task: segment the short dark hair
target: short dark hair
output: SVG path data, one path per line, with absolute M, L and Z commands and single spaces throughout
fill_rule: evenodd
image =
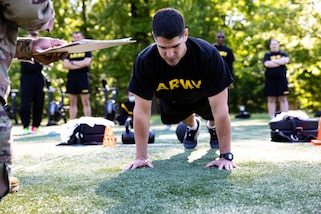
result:
M 219 30 L 216 32 L 216 36 L 218 34 L 224 34 L 225 36 L 225 32 L 221 30 Z
M 72 35 L 77 34 L 81 34 L 79 35 L 83 36 L 83 33 L 80 31 L 74 31 L 72 34 Z
M 171 39 L 177 36 L 181 37 L 184 35 L 185 27 L 185 23 L 183 15 L 177 10 L 172 8 L 164 8 L 159 10 L 158 10 L 154 16 L 152 23 L 152 26 L 153 34 L 155 38 L 161 36 L 166 38 L 167 39 Z
M 38 32 L 36 31 L 29 31 L 29 33 L 28 34 L 33 37 L 37 37 L 38 36 Z

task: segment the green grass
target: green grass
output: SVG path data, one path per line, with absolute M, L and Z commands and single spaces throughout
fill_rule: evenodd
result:
M 152 118 L 152 128 L 156 135 L 156 143 L 149 145 L 149 154 L 155 168 L 141 168 L 136 170 L 126 171 L 121 170 L 123 166 L 133 161 L 135 156 L 135 145 L 122 145 L 121 140 L 121 134 L 125 129 L 116 125 L 113 129 L 118 140 L 116 147 L 89 146 L 56 146 L 60 141 L 60 136 L 47 136 L 48 131 L 60 131 L 62 126 L 43 127 L 44 134 L 30 135 L 25 136 L 19 135 L 22 126 L 15 126 L 13 130 L 15 159 L 13 166 L 13 175 L 19 177 L 21 184 L 21 190 L 15 194 L 11 194 L 0 204 L 0 213 L 160 213 L 283 213 L 320 213 L 321 207 L 321 147 L 306 143 L 278 143 L 270 141 L 270 132 L 267 115 L 255 114 L 249 119 L 236 119 L 232 117 L 233 141 L 232 145 L 235 161 L 239 168 L 233 171 L 220 171 L 215 168 L 206 169 L 202 167 L 218 156 L 218 151 L 210 149 L 208 141 L 209 137 L 203 120 L 199 146 L 194 150 L 184 150 L 183 146 L 176 140 L 175 129 L 175 124 L 170 131 L 165 131 L 157 116 Z

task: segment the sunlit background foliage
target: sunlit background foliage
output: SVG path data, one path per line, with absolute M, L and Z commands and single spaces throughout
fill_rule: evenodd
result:
M 70 41 L 72 32 L 81 30 L 87 38 L 104 40 L 131 37 L 138 43 L 93 52 L 93 62 L 91 68 L 91 80 L 92 92 L 91 99 L 94 116 L 103 116 L 103 93 L 97 89 L 101 87 L 101 79 L 106 79 L 110 87 L 118 87 L 117 103 L 126 98 L 127 87 L 135 57 L 140 51 L 153 41 L 151 33 L 151 23 L 152 17 L 156 10 L 163 7 L 173 7 L 181 11 L 185 17 L 190 36 L 203 38 L 211 43 L 215 43 L 215 32 L 222 29 L 226 35 L 226 44 L 233 49 L 236 59 L 234 66 L 235 72 L 235 82 L 234 87 L 230 92 L 229 104 L 231 112 L 238 112 L 239 106 L 244 105 L 249 112 L 266 112 L 266 99 L 263 95 L 264 77 L 264 70 L 262 61 L 264 53 L 268 51 L 267 41 L 273 37 L 280 41 L 280 49 L 288 53 L 292 62 L 288 66 L 288 74 L 291 94 L 289 98 L 291 109 L 302 109 L 309 112 L 313 112 L 321 108 L 320 82 L 321 51 L 320 47 L 321 43 L 320 36 L 321 27 L 320 16 L 321 2 L 316 0 L 197 0 L 178 0 L 174 1 L 140 0 L 53 0 L 56 13 L 55 29 L 50 33 L 41 32 L 41 36 L 55 37 Z M 45 71 L 54 88 L 65 87 L 67 71 L 63 67 L 61 62 L 56 62 L 53 67 Z M 13 88 L 19 88 L 19 63 L 15 62 L 11 67 L 10 74 Z M 20 36 L 25 36 L 26 32 L 21 29 Z M 60 100 L 58 90 L 54 99 Z M 156 107 L 153 113 L 157 113 Z

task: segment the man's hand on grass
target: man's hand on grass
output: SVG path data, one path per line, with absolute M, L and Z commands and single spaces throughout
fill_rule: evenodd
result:
M 147 167 L 153 168 L 153 167 L 152 163 L 147 160 L 136 159 L 134 162 L 129 164 L 124 167 L 125 170 L 135 169 L 137 168 L 144 167 L 148 166 Z
M 223 158 L 220 159 L 212 161 L 205 166 L 205 168 L 208 168 L 214 166 L 218 167 L 219 170 L 225 169 L 227 170 L 231 170 L 235 168 L 237 168 L 237 166 L 231 161 L 227 160 Z

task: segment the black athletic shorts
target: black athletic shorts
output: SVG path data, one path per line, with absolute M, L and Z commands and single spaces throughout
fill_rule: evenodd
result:
M 205 97 L 200 100 L 196 102 L 187 104 L 176 103 L 171 101 L 165 100 L 160 100 L 161 121 L 165 124 L 176 124 L 180 122 L 188 117 L 192 114 L 195 113 L 201 117 L 206 120 L 214 120 L 213 117 L 209 103 L 207 97 Z
M 68 76 L 66 87 L 66 93 L 71 94 L 86 94 L 90 93 L 89 77 L 88 73 L 75 72 L 69 71 Z
M 289 92 L 288 83 L 287 79 L 282 79 L 278 80 L 266 78 L 265 81 L 264 96 L 268 97 L 269 96 L 285 96 L 289 95 Z

